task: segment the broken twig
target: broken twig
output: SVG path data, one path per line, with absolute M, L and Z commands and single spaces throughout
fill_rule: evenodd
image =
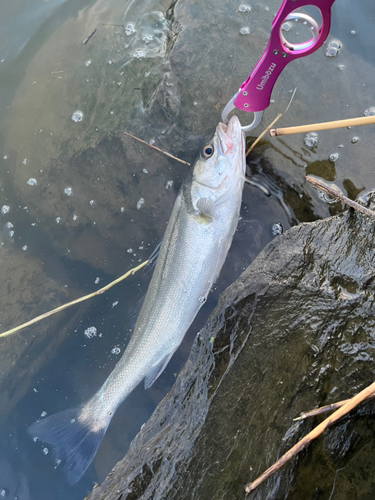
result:
M 299 417 L 298 417 L 292 420 L 294 421 L 298 421 L 303 420 L 307 418 L 316 416 L 330 411 L 335 410 L 341 407 L 349 401 L 349 399 L 347 399 L 321 407 L 315 409 L 307 412 L 302 412 Z M 375 393 L 369 395 L 366 399 L 367 400 L 371 399 L 375 397 Z
M 174 156 L 166 152 L 155 146 L 148 143 L 125 131 L 124 132 L 125 134 L 142 143 L 156 150 L 173 159 L 189 166 L 191 164 Z
M 113 286 L 120 282 L 126 278 L 130 275 L 133 274 L 142 268 L 147 264 L 148 260 L 142 263 L 138 266 L 132 269 L 120 277 L 98 290 L 88 295 L 79 298 L 68 303 L 58 307 L 35 318 L 19 326 L 7 331 L 0 334 L 0 337 L 4 337 L 10 335 L 46 318 L 61 311 L 86 300 L 103 293 Z
M 375 219 L 375 212 L 344 196 L 339 190 L 327 185 L 322 181 L 314 177 L 308 175 L 305 178 L 309 183 L 333 197 L 348 205 L 366 215 L 374 219 Z
M 276 462 L 260 476 L 254 481 L 246 486 L 245 489 L 246 493 L 249 493 L 255 489 L 275 472 L 283 465 L 308 445 L 331 425 L 339 420 L 375 391 L 375 382 L 374 382 L 358 394 L 349 400 L 340 408 L 316 427 L 287 452 Z

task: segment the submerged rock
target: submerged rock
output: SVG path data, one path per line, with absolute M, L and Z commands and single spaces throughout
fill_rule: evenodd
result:
M 293 423 L 293 418 L 312 408 L 352 396 L 373 381 L 373 359 L 375 355 L 374 282 L 375 275 L 374 222 L 351 210 L 325 220 L 296 226 L 274 239 L 260 254 L 234 284 L 225 291 L 204 329 L 198 334 L 189 358 L 174 386 L 133 441 L 127 454 L 115 467 L 101 486 L 95 487 L 86 500 L 185 499 L 236 499 L 245 497 L 244 486 L 255 478 L 316 424 L 317 419 Z M 375 405 L 370 401 L 365 403 L 273 476 L 252 494 L 253 499 L 278 498 L 328 498 L 331 493 L 350 491 L 353 499 L 362 492 L 374 496 L 375 451 L 373 439 Z

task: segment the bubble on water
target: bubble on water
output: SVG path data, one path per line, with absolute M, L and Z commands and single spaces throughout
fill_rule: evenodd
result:
M 142 41 L 146 44 L 150 43 L 153 39 L 154 37 L 150 34 L 144 34 L 142 37 Z
M 72 121 L 77 122 L 81 122 L 83 119 L 83 112 L 79 110 L 73 112 L 72 117 L 71 116 Z
M 145 77 L 148 77 L 150 74 L 150 72 L 145 72 Z
M 173 186 L 173 180 L 168 180 L 166 184 L 166 189 L 168 189 Z
M 138 49 L 133 52 L 133 57 L 138 59 L 146 57 L 145 56 L 145 52 L 142 50 Z
M 98 277 L 96 277 L 94 283 L 97 284 L 100 282 L 100 278 Z
M 29 180 L 28 178 L 27 184 L 31 186 L 33 186 L 37 185 L 37 180 L 34 178 L 30 178 Z
M 92 61 L 90 60 L 86 60 L 85 62 L 85 66 L 88 67 L 91 65 Z
M 116 307 L 118 305 L 119 301 L 115 301 L 112 303 L 112 307 Z
M 27 164 L 27 159 L 24 159 L 22 163 L 25 165 Z
M 149 142 L 150 145 L 154 145 L 155 143 L 155 139 L 150 139 Z
M 329 160 L 332 162 L 336 162 L 337 161 L 339 157 L 339 153 L 335 152 L 333 153 L 329 156 Z
M 356 33 L 356 31 L 355 30 L 351 30 L 350 33 L 351 35 L 355 35 Z
M 334 204 L 338 202 L 338 200 L 334 197 L 333 197 L 326 193 L 318 189 L 317 190 L 318 197 L 328 204 Z M 337 187 L 338 186 L 332 186 L 331 184 L 331 187 L 333 187 L 337 189 L 338 193 L 342 193 L 341 192 Z
M 317 145 L 318 139 L 318 134 L 315 132 L 308 132 L 304 139 L 304 143 L 306 147 L 311 148 L 315 147 Z
M 56 220 L 56 222 L 58 225 L 61 221 L 61 217 L 56 217 L 55 222 Z
M 292 29 L 292 23 L 290 22 L 286 22 L 282 24 L 281 28 L 283 31 L 288 32 Z
M 94 200 L 90 200 L 89 203 L 90 206 L 93 206 L 95 202 Z
M 372 107 L 367 108 L 364 112 L 364 116 L 374 116 L 375 114 L 375 107 L 372 106 Z
M 148 174 L 148 171 L 145 167 L 143 170 L 143 173 Z
M 338 49 L 334 47 L 330 47 L 328 46 L 325 53 L 326 57 L 336 57 L 339 53 L 339 49 Z
M 112 63 L 112 60 L 108 60 L 108 64 L 111 65 L 112 65 L 113 61 Z
M 122 84 L 121 80 L 120 82 L 117 82 L 117 86 L 121 86 Z
M 283 227 L 281 223 L 276 223 L 272 226 L 271 230 L 272 234 L 274 237 L 279 235 L 283 234 Z
M 73 195 L 73 191 L 71 187 L 66 187 L 64 190 L 64 194 L 68 195 L 66 196 L 71 196 Z
M 90 327 L 89 327 L 84 331 L 84 335 L 88 338 L 92 338 L 97 335 L 97 331 L 96 327 L 92 326 Z
M 133 22 L 129 22 L 126 26 L 125 28 L 125 32 L 128 37 L 136 32 L 135 24 Z
M 133 253 L 133 249 L 132 248 L 128 248 L 130 249 L 127 249 L 127 253 Z
M 140 198 L 136 205 L 138 210 L 140 210 L 142 206 L 145 202 L 144 198 Z
M 47 412 L 45 411 L 43 411 L 40 416 L 43 418 L 43 417 L 47 416 Z
M 28 245 L 24 245 L 22 248 L 23 251 L 26 251 L 28 247 L 26 246 Z
M 6 205 L 3 205 L 1 209 L 1 213 L 4 215 L 10 211 L 10 207 Z
M 3 159 L 5 160 L 9 157 L 6 155 L 2 157 L 4 158 Z
M 242 27 L 240 30 L 240 34 L 242 35 L 246 35 L 250 34 L 250 28 L 246 26 L 247 27 Z
M 111 351 L 112 354 L 117 355 L 120 353 L 120 348 L 116 346 L 117 347 L 114 347 Z
M 75 423 L 76 419 L 74 418 L 73 417 L 70 421 L 70 423 Z
M 333 40 L 331 40 L 328 44 L 325 54 L 328 57 L 334 57 L 338 56 L 339 53 L 341 48 L 342 48 L 342 44 L 339 40 L 335 39 Z
M 125 208 L 123 207 L 120 208 L 121 213 L 124 213 L 125 212 Z
M 200 296 L 199 299 L 198 299 L 201 304 L 205 303 L 207 299 L 206 297 L 202 296 Z
M 193 106 L 197 106 L 198 104 L 195 100 L 193 103 Z
M 44 449 L 43 447 L 43 452 L 46 456 L 49 452 L 49 449 L 46 447 Z
M 238 6 L 238 11 L 242 13 L 246 12 L 250 12 L 251 10 L 251 6 L 247 5 L 248 4 L 241 3 L 239 7 Z
M 0 496 L 3 497 L 7 496 L 6 495 L 6 490 L 4 489 L 3 488 L 0 492 Z
M 77 220 L 78 217 L 75 213 L 72 218 L 73 218 L 74 221 Z

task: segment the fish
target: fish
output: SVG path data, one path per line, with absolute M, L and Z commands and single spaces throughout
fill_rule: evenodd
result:
M 144 379 L 145 390 L 149 388 L 161 374 L 184 338 L 185 334 L 202 306 L 219 274 L 228 253 L 238 223 L 245 177 L 245 140 L 238 117 L 233 116 L 227 124 L 219 123 L 211 140 L 202 149 L 187 180 L 183 183 L 176 200 L 160 248 L 151 280 L 130 340 L 121 358 L 98 392 L 86 402 L 33 423 L 27 430 L 32 438 L 52 446 L 56 460 L 64 462 L 62 466 L 70 484 L 78 482 L 92 461 L 117 408 Z

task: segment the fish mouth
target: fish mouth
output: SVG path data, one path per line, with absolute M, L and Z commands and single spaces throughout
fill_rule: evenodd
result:
M 230 119 L 228 125 L 220 122 L 217 127 L 217 132 L 221 149 L 224 155 L 236 148 L 232 148 L 236 144 L 240 144 L 243 149 L 243 135 L 240 122 L 237 116 L 233 115 Z

